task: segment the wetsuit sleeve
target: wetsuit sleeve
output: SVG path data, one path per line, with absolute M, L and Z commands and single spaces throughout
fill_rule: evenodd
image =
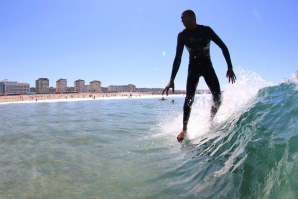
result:
M 232 68 L 231 57 L 230 59 L 230 54 L 227 47 L 224 43 L 214 31 L 209 27 L 208 28 L 211 36 L 211 40 L 215 43 L 220 47 L 222 51 L 228 66 L 228 68 Z
M 173 81 L 174 81 L 175 78 L 180 66 L 182 56 L 184 45 L 184 43 L 182 39 L 181 33 L 178 34 L 177 42 L 176 53 L 173 64 L 171 76 L 170 80 Z

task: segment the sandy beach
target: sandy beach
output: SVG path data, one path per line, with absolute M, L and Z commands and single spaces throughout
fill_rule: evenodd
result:
M 162 97 L 161 94 L 157 94 L 138 92 L 129 93 L 127 92 L 118 92 L 116 93 L 82 93 L 60 94 L 46 94 L 24 95 L 20 95 L 4 96 L 0 96 L 0 104 L 15 103 L 41 102 L 62 101 L 74 101 L 93 100 L 114 99 L 136 98 L 157 98 Z

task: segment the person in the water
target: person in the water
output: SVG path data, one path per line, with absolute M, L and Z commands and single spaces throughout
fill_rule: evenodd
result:
M 199 77 L 203 76 L 210 90 L 213 97 L 213 105 L 211 109 L 211 118 L 214 117 L 221 103 L 221 92 L 219 82 L 210 58 L 210 41 L 212 41 L 220 47 L 228 66 L 226 76 L 231 83 L 235 83 L 236 77 L 233 69 L 229 52 L 227 47 L 224 43 L 210 27 L 202 25 L 198 25 L 196 22 L 196 14 L 191 10 L 185 10 L 182 14 L 181 18 L 185 29 L 178 34 L 176 53 L 172 69 L 171 77 L 169 82 L 161 94 L 167 94 L 171 87 L 174 94 L 174 80 L 179 69 L 184 46 L 186 47 L 189 53 L 189 59 L 188 74 L 186 86 L 186 95 L 183 110 L 183 130 L 177 135 L 177 141 L 182 142 L 187 132 L 187 127 L 192 105 L 194 100 L 195 92 L 199 81 Z

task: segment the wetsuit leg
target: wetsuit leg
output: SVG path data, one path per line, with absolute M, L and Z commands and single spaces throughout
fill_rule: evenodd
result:
M 191 70 L 191 68 L 197 68 L 198 66 L 196 67 L 192 66 L 189 66 L 187 81 L 186 88 L 186 95 L 183 110 L 184 110 L 183 115 L 183 130 L 187 130 L 187 126 L 191 111 L 191 108 L 193 103 L 196 90 L 199 80 L 200 75 L 198 71 L 194 70 Z
M 217 112 L 220 106 L 221 102 L 221 96 L 220 85 L 218 79 L 211 62 L 210 62 L 209 66 L 205 66 L 207 70 L 205 70 L 203 76 L 207 85 L 209 88 L 213 97 L 213 104 L 211 110 L 211 118 L 213 118 Z

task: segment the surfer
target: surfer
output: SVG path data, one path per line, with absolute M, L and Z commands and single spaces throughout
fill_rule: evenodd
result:
M 186 86 L 186 95 L 183 108 L 183 130 L 178 134 L 177 139 L 180 143 L 183 141 L 187 131 L 187 127 L 192 105 L 194 100 L 195 92 L 199 81 L 199 77 L 203 76 L 210 90 L 213 97 L 213 104 L 211 110 L 211 118 L 214 117 L 221 103 L 221 94 L 219 82 L 210 58 L 210 41 L 212 41 L 220 47 L 228 66 L 226 76 L 231 83 L 235 83 L 236 77 L 232 65 L 230 55 L 227 47 L 219 37 L 209 26 L 199 25 L 196 22 L 196 14 L 191 10 L 185 10 L 182 14 L 181 18 L 185 29 L 181 32 L 178 35 L 175 59 L 174 60 L 170 80 L 162 93 L 167 95 L 171 87 L 174 94 L 174 80 L 179 69 L 184 46 L 186 46 L 189 53 L 189 59 L 188 74 Z

